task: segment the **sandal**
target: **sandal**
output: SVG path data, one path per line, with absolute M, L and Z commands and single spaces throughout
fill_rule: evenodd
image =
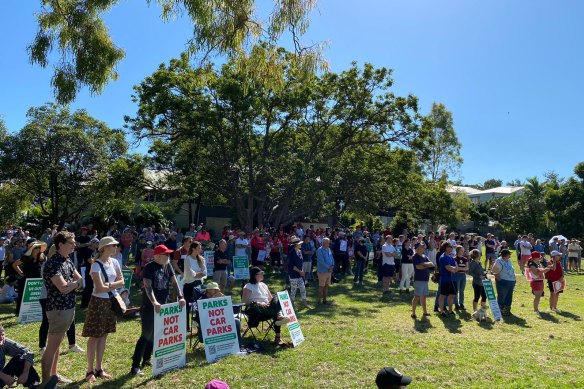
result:
M 95 376 L 99 378 L 107 379 L 111 379 L 113 377 L 107 373 L 102 369 L 98 369 L 100 370 L 95 370 Z
M 86 382 L 91 383 L 95 382 L 96 380 L 95 373 L 93 371 L 89 371 L 86 373 L 85 380 Z

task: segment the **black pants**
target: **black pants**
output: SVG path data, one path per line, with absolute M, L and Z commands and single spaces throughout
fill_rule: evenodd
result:
M 93 292 L 93 288 L 94 286 L 93 281 L 90 275 L 90 270 L 91 266 L 87 265 L 89 266 L 86 266 L 85 279 L 85 287 L 83 290 L 81 301 L 81 308 L 87 308 L 92 294 Z
M 485 286 L 479 285 L 481 286 L 473 284 L 474 296 L 473 302 L 478 302 L 480 297 L 482 303 L 486 302 L 487 299 L 486 294 L 484 287 Z
M 252 327 L 257 327 L 260 322 L 270 320 L 270 319 L 277 320 L 280 312 L 281 311 L 279 301 L 277 297 L 273 297 L 268 307 L 263 307 L 253 303 L 249 306 L 246 312 L 249 318 L 248 324 Z M 282 327 L 274 325 L 274 330 L 276 334 L 280 334 Z
M 47 346 L 46 345 L 48 334 L 49 326 L 48 319 L 46 313 L 46 299 L 40 299 L 39 302 L 41 306 L 42 310 L 42 321 L 39 330 L 39 348 L 43 348 Z M 69 346 L 72 346 L 76 344 L 75 327 L 75 322 L 74 320 L 66 333 L 67 335 Z
M 151 304 L 149 307 L 142 306 L 141 311 L 141 335 L 136 345 L 132 360 L 132 368 L 139 368 L 142 361 L 150 360 L 153 350 L 154 320 L 154 310 Z
M 19 377 L 22 373 L 24 369 L 25 361 L 18 358 L 12 358 L 5 366 L 2 370 L 2 372 L 10 376 Z M 26 382 L 23 386 L 28 387 L 33 384 L 41 381 L 39 376 L 35 369 L 31 366 L 29 370 L 28 378 Z M 0 388 L 3 388 L 6 384 L 0 379 Z
M 22 277 L 18 279 L 17 283 L 18 293 L 18 297 L 16 302 L 16 306 L 15 315 L 19 315 L 20 310 L 24 293 L 26 278 Z
M 191 304 L 200 298 L 202 294 L 200 287 L 202 285 L 202 281 L 196 280 L 193 282 L 188 284 L 184 284 L 183 289 L 183 293 L 185 300 L 186 304 L 186 308 L 187 332 L 190 332 L 190 320 Z

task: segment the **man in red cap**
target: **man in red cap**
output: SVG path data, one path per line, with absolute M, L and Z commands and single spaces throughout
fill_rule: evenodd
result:
M 136 345 L 130 375 L 144 376 L 142 369 L 146 366 L 151 366 L 150 360 L 153 349 L 154 323 L 154 314 L 160 312 L 161 305 L 166 303 L 169 293 L 171 282 L 176 287 L 179 300 L 179 304 L 181 308 L 185 306 L 185 299 L 179 287 L 172 267 L 170 264 L 169 254 L 174 252 L 163 245 L 159 245 L 154 248 L 154 257 L 152 261 L 145 265 L 142 274 L 143 288 L 142 293 L 141 320 L 142 329 L 141 336 Z

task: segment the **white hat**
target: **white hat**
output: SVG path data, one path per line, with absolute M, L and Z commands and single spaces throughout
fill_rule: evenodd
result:
M 105 236 L 107 237 L 103 237 L 99 242 L 99 246 L 98 249 L 100 250 L 104 247 L 106 246 L 119 244 L 119 242 L 114 239 L 114 238 L 110 236 Z
M 550 253 L 550 254 L 552 257 L 557 256 L 562 256 L 562 255 L 559 251 L 555 250 Z

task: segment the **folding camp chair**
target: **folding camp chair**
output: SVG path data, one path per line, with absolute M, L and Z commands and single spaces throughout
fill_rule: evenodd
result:
M 240 320 L 243 319 L 246 324 L 246 328 L 242 335 L 242 339 L 249 332 L 254 340 L 255 342 L 264 341 L 270 333 L 270 332 L 275 331 L 275 319 L 270 316 L 262 316 L 256 313 L 256 314 L 251 313 L 251 305 L 245 305 L 240 313 Z

